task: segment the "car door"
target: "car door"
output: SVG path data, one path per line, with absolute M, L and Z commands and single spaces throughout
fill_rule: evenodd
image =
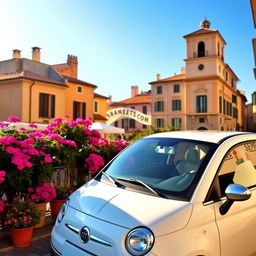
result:
M 256 191 L 256 141 L 251 141 L 239 144 L 231 148 L 226 155 L 223 160 L 218 171 L 215 182 L 219 187 L 219 197 L 214 204 L 214 208 L 216 217 L 216 222 L 218 227 L 220 240 L 221 255 L 226 256 L 251 256 L 256 255 Z M 231 183 L 239 184 L 250 188 L 252 195 L 247 201 L 234 202 L 230 209 L 225 215 L 221 215 L 219 209 L 222 204 L 227 200 L 225 196 L 225 188 Z

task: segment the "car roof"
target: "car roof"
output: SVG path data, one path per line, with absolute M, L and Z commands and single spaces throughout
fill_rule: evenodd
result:
M 165 132 L 153 134 L 146 137 L 147 138 L 176 138 L 194 140 L 203 141 L 213 143 L 219 143 L 224 140 L 230 137 L 248 134 L 250 133 L 245 132 L 224 132 L 220 131 L 200 130 L 194 130 L 188 131 L 179 131 Z

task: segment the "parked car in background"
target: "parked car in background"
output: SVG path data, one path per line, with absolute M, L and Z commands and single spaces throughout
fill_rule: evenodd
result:
M 241 256 L 256 255 L 255 239 L 256 235 L 256 133 L 191 131 L 184 132 L 170 132 L 151 135 L 140 140 L 128 147 L 112 161 L 92 180 L 73 193 L 61 209 L 52 232 L 51 241 L 52 255 L 75 256 L 95 255 L 102 256 L 138 256 L 142 255 L 159 256 Z

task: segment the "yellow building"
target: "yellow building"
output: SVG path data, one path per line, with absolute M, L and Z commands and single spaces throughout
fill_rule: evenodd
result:
M 108 109 L 108 105 L 109 97 L 104 96 L 96 93 L 95 94 L 94 92 L 93 114 L 94 112 L 94 122 L 106 123 L 106 113 Z
M 28 122 L 47 123 L 58 117 L 63 117 L 67 115 L 71 121 L 77 117 L 84 118 L 91 117 L 94 122 L 94 99 L 98 97 L 94 92 L 97 86 L 78 79 L 77 74 L 78 62 L 76 56 L 68 55 L 67 63 L 55 65 L 49 65 L 40 62 L 40 47 L 32 47 L 32 59 L 21 58 L 20 50 L 13 50 L 13 58 L 5 61 L 0 61 L 0 120 L 7 120 L 8 116 L 16 116 L 20 118 L 22 122 Z M 103 102 L 99 107 L 98 111 L 105 119 L 105 108 Z M 105 105 L 108 98 L 105 97 Z
M 204 20 L 200 25 L 200 29 L 194 32 L 184 36 L 186 43 L 186 53 L 185 66 L 180 74 L 167 78 L 161 79 L 160 75 L 157 75 L 157 80 L 151 83 L 153 109 L 152 114 L 154 126 L 162 127 L 170 125 L 178 127 L 183 130 L 205 129 L 216 130 L 245 130 L 245 103 L 246 99 L 243 92 L 237 89 L 237 84 L 238 78 L 229 65 L 224 62 L 224 49 L 226 42 L 217 30 L 210 29 L 210 21 Z

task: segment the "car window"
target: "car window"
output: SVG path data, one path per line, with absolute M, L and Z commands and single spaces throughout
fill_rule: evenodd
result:
M 181 139 L 167 138 L 145 138 L 135 143 L 123 152 L 104 170 L 115 179 L 122 178 L 137 179 L 145 183 L 151 187 L 163 193 L 171 196 L 182 197 L 182 199 L 187 192 L 187 196 L 191 196 L 192 190 L 188 193 L 188 188 L 195 187 L 198 181 L 198 172 L 207 155 L 209 155 L 211 144 L 205 142 Z M 101 179 L 106 181 L 106 176 Z M 124 185 L 129 187 L 129 183 Z
M 256 144 L 255 140 L 250 142 L 246 142 L 238 145 L 230 149 L 228 153 L 224 159 L 221 165 L 218 175 L 219 184 L 220 186 L 221 196 L 225 195 L 225 190 L 228 185 L 232 183 L 239 184 L 247 187 L 251 187 L 256 185 Z

